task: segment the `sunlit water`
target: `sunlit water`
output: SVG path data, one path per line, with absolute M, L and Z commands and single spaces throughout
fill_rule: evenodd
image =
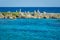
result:
M 60 19 L 17 19 L 13 20 L 9 19 L 0 19 L 0 40 L 60 40 Z

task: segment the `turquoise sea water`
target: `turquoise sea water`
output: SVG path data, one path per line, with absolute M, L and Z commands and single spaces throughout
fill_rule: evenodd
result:
M 60 19 L 17 19 L 13 20 L 9 19 L 0 19 L 0 40 L 60 40 Z

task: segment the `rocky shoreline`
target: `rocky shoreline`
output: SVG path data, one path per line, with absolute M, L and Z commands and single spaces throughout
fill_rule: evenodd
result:
M 42 19 L 40 18 L 48 19 L 50 18 L 55 19 L 60 19 L 60 13 L 45 13 L 47 12 L 40 13 L 40 11 L 38 9 L 37 11 L 31 12 L 27 11 L 29 12 L 20 12 L 22 11 L 18 12 L 17 11 L 15 12 L 9 12 L 11 11 L 5 12 L 0 12 L 0 18 L 12 19 L 21 18 L 37 18 Z

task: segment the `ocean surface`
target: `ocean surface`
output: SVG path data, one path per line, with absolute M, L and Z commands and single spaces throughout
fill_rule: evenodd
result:
M 0 19 L 0 40 L 60 40 L 60 19 L 13 19 L 15 20 L 7 19 Z
M 22 12 L 28 11 L 33 12 L 35 9 L 36 11 L 39 10 L 40 12 L 44 12 L 45 10 L 45 12 L 54 13 L 60 13 L 60 7 L 0 7 L 0 12 L 4 12 L 11 11 L 11 12 L 20 11 L 20 8 Z
M 60 40 L 60 19 L 24 19 L 20 18 L 22 19 L 13 19 L 15 20 L 7 19 L 0 19 L 0 40 Z M 5 12 L 9 11 L 14 12 L 17 10 L 18 11 L 20 11 L 20 8 L 22 12 L 28 11 L 33 12 L 35 9 L 36 11 L 39 10 L 40 12 L 44 12 L 45 11 L 51 13 L 60 13 L 60 7 L 0 7 L 0 12 Z

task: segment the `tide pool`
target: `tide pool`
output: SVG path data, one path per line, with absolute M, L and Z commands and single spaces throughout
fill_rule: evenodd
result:
M 60 19 L 13 19 L 15 20 L 7 19 L 0 19 L 0 40 L 60 40 Z

